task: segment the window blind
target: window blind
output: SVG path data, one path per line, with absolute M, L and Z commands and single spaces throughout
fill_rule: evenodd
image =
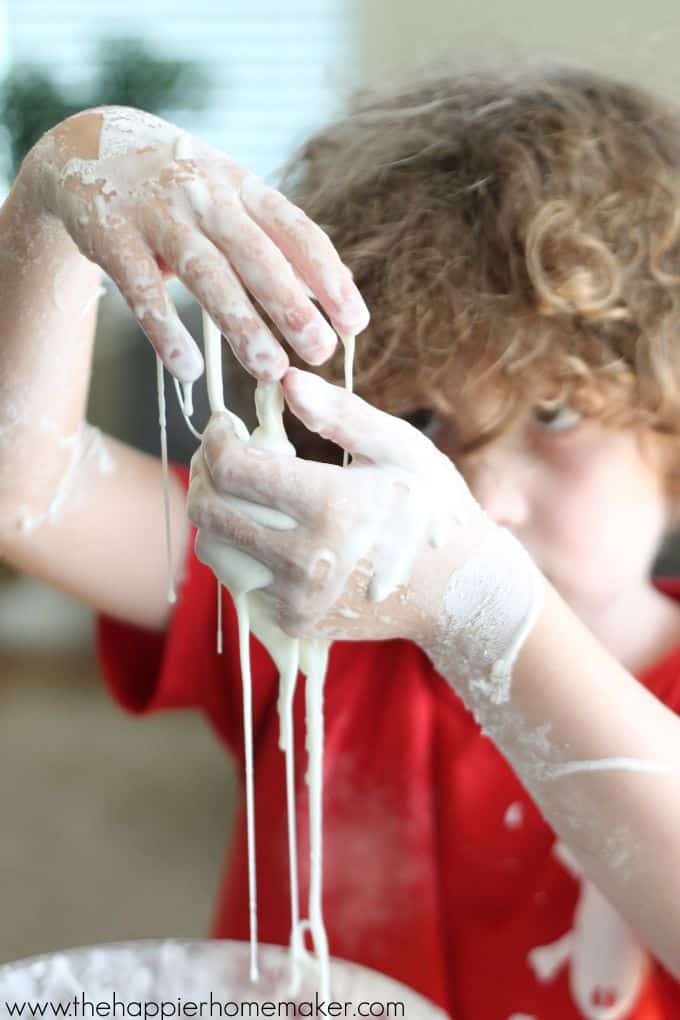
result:
M 142 16 L 138 0 L 94 4 L 89 0 L 0 0 L 0 32 L 5 22 L 7 37 L 0 51 L 12 65 L 33 63 L 47 69 L 76 102 L 96 75 L 95 48 L 99 38 L 131 36 L 148 44 L 156 55 L 197 60 L 204 65 L 212 84 L 206 111 L 173 109 L 166 116 L 221 148 L 255 172 L 275 181 L 278 167 L 308 132 L 334 115 L 339 97 L 349 82 L 350 4 L 347 0 L 251 0 L 195 0 L 189 5 L 179 0 L 145 0 Z

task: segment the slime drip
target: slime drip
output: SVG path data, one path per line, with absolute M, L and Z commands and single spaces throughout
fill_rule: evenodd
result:
M 345 354 L 344 365 L 344 380 L 347 391 L 351 393 L 353 390 L 353 366 L 355 347 L 355 337 L 350 335 L 344 335 L 341 337 L 344 347 Z M 347 467 L 349 463 L 349 450 L 345 449 L 343 452 L 343 459 L 342 466 Z
M 238 618 L 241 665 L 243 682 L 246 773 L 246 809 L 248 834 L 251 950 L 251 978 L 257 979 L 257 936 L 251 687 L 249 636 L 251 630 L 272 656 L 280 675 L 278 706 L 280 725 L 280 747 L 285 752 L 291 902 L 291 994 L 299 988 L 302 963 L 317 965 L 321 997 L 330 996 L 328 943 L 321 908 L 322 840 L 323 689 L 329 646 L 327 642 L 293 639 L 280 630 L 272 618 L 268 606 L 257 590 L 270 584 L 271 574 L 265 566 L 234 547 L 199 532 L 196 541 L 197 557 L 212 567 L 220 584 L 224 584 L 232 594 Z M 307 738 L 310 839 L 310 877 L 308 919 L 300 920 L 297 862 L 293 720 L 293 703 L 298 669 L 306 675 L 305 713 Z M 279 383 L 258 383 L 255 396 L 258 426 L 247 441 L 252 445 L 294 456 L 296 452 L 285 436 L 282 419 L 283 399 Z M 223 401 L 221 375 L 221 339 L 219 330 L 204 312 L 204 349 L 211 409 L 228 413 Z M 234 497 L 227 497 L 224 503 L 279 531 L 294 528 L 297 523 L 286 514 Z M 304 933 L 310 932 L 315 953 L 311 954 L 305 948 Z M 242 421 L 231 415 L 237 429 L 246 431 Z M 351 355 L 351 343 L 345 343 L 346 362 Z
M 211 567 L 217 578 L 217 651 L 222 653 L 222 585 L 230 591 L 237 612 L 243 694 L 250 937 L 250 980 L 258 980 L 257 906 L 252 721 L 252 684 L 250 654 L 250 632 L 266 647 L 279 672 L 278 708 L 280 729 L 279 745 L 285 754 L 291 906 L 291 935 L 290 939 L 291 995 L 299 990 L 303 964 L 318 966 L 319 992 L 323 999 L 330 998 L 330 971 L 328 943 L 322 911 L 323 691 L 329 651 L 329 642 L 293 639 L 278 628 L 259 589 L 267 587 L 273 578 L 269 570 L 254 558 L 199 530 L 195 545 L 197 558 Z M 250 436 L 243 421 L 226 408 L 223 397 L 221 332 L 204 309 L 202 315 L 208 397 L 211 411 L 228 414 L 239 439 L 254 446 L 295 456 L 295 449 L 286 437 L 282 416 L 284 404 L 280 384 L 258 382 L 255 397 L 258 426 Z M 308 764 L 310 871 L 308 918 L 300 920 L 296 831 L 293 706 L 298 670 L 305 674 L 305 717 Z M 171 570 L 167 450 L 163 366 L 158 359 L 157 376 L 169 575 L 169 601 L 175 601 Z M 223 497 L 224 504 L 267 527 L 285 531 L 297 527 L 297 521 L 279 511 L 235 497 Z M 177 399 L 188 428 L 197 439 L 203 438 L 189 418 L 193 412 L 191 386 L 174 381 Z M 343 336 L 345 386 L 351 392 L 355 336 Z M 174 145 L 175 159 L 189 159 L 192 155 L 191 139 L 183 134 Z M 313 954 L 305 948 L 305 932 L 312 936 Z M 350 456 L 344 451 L 343 466 L 347 466 Z
M 167 602 L 173 604 L 177 601 L 172 570 L 172 545 L 169 503 L 169 479 L 167 445 L 167 424 L 165 394 L 163 361 L 156 354 L 158 408 L 161 444 L 162 474 L 163 495 L 165 526 L 168 583 Z
M 193 412 L 193 406 L 191 403 L 191 393 L 189 390 L 189 403 L 187 403 L 187 391 L 182 388 L 187 384 L 180 384 L 178 380 L 175 378 L 173 379 L 178 402 L 182 415 L 189 430 L 194 437 L 201 441 L 202 435 L 195 427 L 191 421 L 190 416 Z
M 185 417 L 189 418 L 193 413 L 193 393 L 192 395 L 193 383 L 181 383 L 182 401 L 182 409 Z
M 196 553 L 199 559 L 211 566 L 217 577 L 218 591 L 223 583 L 231 591 L 237 613 L 243 696 L 243 713 L 245 756 L 246 815 L 247 825 L 250 944 L 250 977 L 254 982 L 259 978 L 257 943 L 257 893 L 255 859 L 255 835 L 252 718 L 252 685 L 249 636 L 250 628 L 250 608 L 247 594 L 250 589 L 269 583 L 269 572 L 243 553 L 204 537 L 199 530 L 196 539 Z M 220 332 L 204 310 L 203 315 L 204 345 L 209 403 L 212 412 L 226 412 L 223 398 Z M 219 636 L 221 614 L 218 618 L 218 646 Z M 258 567 L 266 572 L 264 577 Z

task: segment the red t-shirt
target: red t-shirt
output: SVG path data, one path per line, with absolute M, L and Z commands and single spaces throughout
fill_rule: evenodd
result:
M 505 1020 L 517 1013 L 541 1020 L 581 1020 L 569 990 L 568 960 L 550 980 L 539 980 L 527 959 L 530 950 L 556 941 L 571 930 L 580 884 L 552 851 L 556 837 L 507 762 L 481 731 L 464 705 L 415 644 L 401 639 L 383 642 L 340 642 L 332 644 L 325 690 L 324 839 L 323 906 L 331 953 L 383 972 L 413 987 L 461 1020 Z M 167 633 L 158 634 L 102 617 L 98 623 L 99 654 L 106 679 L 120 705 L 134 713 L 173 708 L 201 708 L 223 741 L 243 764 L 242 702 L 235 610 L 225 591 L 223 605 L 224 655 L 215 654 L 216 600 L 214 576 L 193 555 L 193 542 L 180 595 Z M 253 696 L 259 933 L 262 942 L 288 944 L 290 913 L 284 757 L 278 747 L 277 672 L 264 648 L 251 636 Z M 212 937 L 249 939 L 245 814 L 240 810 L 214 920 Z M 306 755 L 304 751 L 304 684 L 299 682 L 294 705 L 301 905 L 305 906 L 308 886 Z M 680 1017 L 680 985 L 656 962 L 631 1020 L 668 1020 Z M 680 710 L 680 645 L 639 679 L 674 711 Z M 680 580 L 657 580 L 658 587 L 680 600 Z

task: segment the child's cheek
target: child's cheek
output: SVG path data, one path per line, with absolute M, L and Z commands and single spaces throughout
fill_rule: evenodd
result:
M 626 585 L 638 580 L 648 569 L 659 541 L 664 512 L 654 479 L 643 470 L 622 439 L 613 436 L 611 441 L 565 443 L 554 447 L 549 463 L 550 480 L 543 491 L 552 493 L 542 503 L 542 512 L 550 558 L 563 576 L 570 578 L 570 584 L 594 592 L 595 588 Z
M 599 559 L 603 541 L 607 542 L 607 536 L 602 534 L 611 513 L 611 506 L 598 467 L 583 442 L 550 435 L 534 439 L 531 446 L 533 468 L 531 489 L 529 495 L 531 506 L 526 532 L 518 535 L 537 559 L 539 564 L 560 588 L 560 579 L 570 587 L 594 570 L 600 570 Z

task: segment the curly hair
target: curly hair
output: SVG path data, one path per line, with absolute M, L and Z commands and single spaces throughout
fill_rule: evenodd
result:
M 371 310 L 371 324 L 356 342 L 355 389 L 378 407 L 402 416 L 427 409 L 454 422 L 460 409 L 483 392 L 496 394 L 492 417 L 477 424 L 474 449 L 503 433 L 549 381 L 556 396 L 614 426 L 638 426 L 675 438 L 680 432 L 680 110 L 644 89 L 583 68 L 533 65 L 421 72 L 417 80 L 383 91 L 362 91 L 352 98 L 348 115 L 309 137 L 285 168 L 281 188 L 329 234 Z M 342 378 L 341 351 L 321 371 L 338 383 Z M 670 476 L 680 503 L 680 457 Z

